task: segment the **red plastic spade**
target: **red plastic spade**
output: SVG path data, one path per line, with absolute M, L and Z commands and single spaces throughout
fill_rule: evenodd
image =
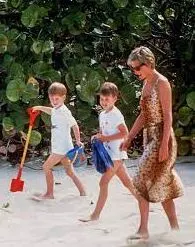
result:
M 24 183 L 24 182 L 25 181 L 21 180 L 22 172 L 24 164 L 24 163 L 26 156 L 28 146 L 31 134 L 32 129 L 34 124 L 34 122 L 37 116 L 39 115 L 40 111 L 35 111 L 31 109 L 33 108 L 28 108 L 28 110 L 27 111 L 30 117 L 29 123 L 29 127 L 27 135 L 27 139 L 26 140 L 24 149 L 21 161 L 18 172 L 17 177 L 17 178 L 12 179 L 10 189 L 11 192 L 23 191 Z

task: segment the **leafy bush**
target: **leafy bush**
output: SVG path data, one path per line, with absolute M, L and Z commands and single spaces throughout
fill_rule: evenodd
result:
M 47 90 L 52 81 L 59 81 L 64 83 L 68 89 L 67 105 L 78 120 L 86 134 L 97 127 L 97 117 L 98 91 L 101 84 L 105 81 L 112 81 L 117 84 L 121 92 L 121 97 L 118 105 L 125 116 L 127 122 L 130 126 L 136 117 L 140 84 L 126 67 L 126 60 L 131 50 L 137 45 L 146 45 L 153 50 L 157 58 L 157 67 L 175 84 L 175 107 L 176 111 L 184 104 L 180 99 L 181 92 L 188 90 L 193 91 L 194 83 L 194 51 L 193 22 L 194 18 L 193 1 L 181 1 L 173 5 L 170 1 L 150 0 L 135 1 L 121 0 L 68 0 L 64 1 L 40 0 L 25 1 L 21 0 L 6 0 L 0 2 L 0 72 L 1 76 L 0 103 L 2 131 L 5 142 L 10 138 L 11 142 L 18 141 L 22 138 L 22 133 L 27 131 L 28 123 L 28 116 L 25 110 L 30 106 L 40 104 L 48 105 Z M 43 113 L 36 124 L 37 131 L 42 133 L 42 141 L 35 144 L 45 146 L 44 141 L 48 140 L 49 134 L 49 119 Z M 190 96 L 187 100 L 190 109 L 195 109 Z M 188 113 L 188 118 L 192 120 Z

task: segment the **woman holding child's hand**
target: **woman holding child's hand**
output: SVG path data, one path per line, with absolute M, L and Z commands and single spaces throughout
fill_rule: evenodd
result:
M 179 228 L 173 199 L 183 195 L 183 187 L 181 181 L 173 167 L 176 159 L 177 149 L 176 142 L 172 126 L 172 107 L 171 88 L 167 78 L 158 72 L 155 68 L 155 59 L 154 54 L 146 47 L 142 46 L 133 50 L 130 55 L 127 63 L 132 72 L 137 76 L 140 81 L 143 81 L 143 87 L 141 95 L 140 104 L 141 111 L 134 123 L 126 139 L 121 145 L 121 150 L 126 150 L 130 145 L 135 136 L 143 129 L 143 142 L 144 150 L 139 162 L 137 175 L 134 177 L 133 181 L 136 191 L 139 203 L 140 215 L 140 224 L 137 233 L 134 235 L 130 236 L 130 239 L 149 238 L 148 228 L 149 206 L 149 202 L 161 202 L 170 223 L 171 229 L 178 230 Z

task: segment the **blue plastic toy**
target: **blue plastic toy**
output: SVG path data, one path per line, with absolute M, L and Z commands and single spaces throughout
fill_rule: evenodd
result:
M 85 155 L 83 146 L 81 146 L 75 145 L 75 147 L 67 152 L 66 155 L 71 162 L 72 163 L 75 165 L 77 165 L 81 163 L 85 160 L 86 160 L 86 156 Z
M 107 151 L 104 146 L 102 142 L 99 140 L 95 138 L 92 141 L 92 160 L 94 164 L 96 169 L 99 173 L 103 173 L 106 172 L 107 168 L 109 168 L 113 166 L 113 162 Z

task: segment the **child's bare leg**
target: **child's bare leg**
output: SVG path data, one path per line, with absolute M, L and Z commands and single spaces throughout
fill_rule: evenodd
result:
M 75 173 L 74 169 L 72 165 L 69 160 L 66 157 L 62 159 L 61 162 L 63 165 L 67 174 L 72 180 L 76 186 L 80 193 L 80 196 L 85 196 L 86 194 L 85 189 L 83 185 L 80 180 Z
M 113 176 L 116 174 L 116 170 L 117 170 L 120 164 L 118 161 L 115 161 L 114 164 L 114 168 L 109 169 L 103 174 L 99 183 L 100 189 L 98 200 L 94 211 L 93 212 L 90 216 L 84 219 L 80 219 L 80 221 L 85 222 L 96 220 L 98 220 L 101 212 L 104 206 L 107 199 L 108 193 L 108 185 Z
M 45 162 L 43 166 L 43 168 L 46 178 L 47 190 L 45 194 L 41 196 L 44 199 L 52 199 L 54 198 L 53 191 L 54 182 L 52 170 L 53 166 L 54 166 L 59 163 L 63 156 L 62 155 L 52 154 L 51 154 Z
M 128 173 L 126 167 L 125 167 L 123 162 L 121 161 L 122 164 L 121 164 L 116 172 L 116 174 L 119 178 L 123 184 L 131 193 L 133 195 L 137 198 L 136 195 L 135 189 L 131 178 Z
M 169 220 L 170 225 L 172 230 L 179 230 L 179 226 L 176 213 L 175 205 L 173 200 L 171 199 L 172 200 L 168 200 L 164 202 L 162 202 L 162 205 L 167 216 Z

